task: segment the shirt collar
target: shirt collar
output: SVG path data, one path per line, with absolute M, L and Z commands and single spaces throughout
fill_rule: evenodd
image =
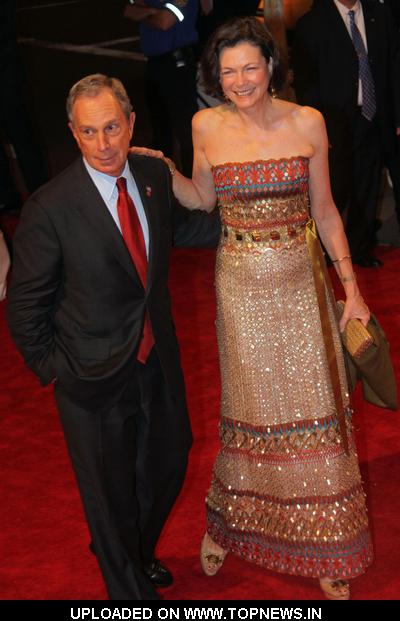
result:
M 337 0 L 333 0 L 336 6 L 343 18 L 346 18 L 350 10 L 354 11 L 355 16 L 355 18 L 361 9 L 361 5 L 359 0 L 357 0 L 351 8 L 349 8 L 345 6 Z
M 83 158 L 84 164 L 90 176 L 103 197 L 108 201 L 111 200 L 113 194 L 115 190 L 116 186 L 117 177 L 111 176 L 101 172 L 91 167 L 85 158 Z M 126 160 L 124 168 L 120 176 L 126 178 L 129 184 L 133 183 L 132 182 L 132 177 L 128 162 Z

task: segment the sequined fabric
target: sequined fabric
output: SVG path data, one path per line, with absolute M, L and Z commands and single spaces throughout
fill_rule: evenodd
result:
M 222 236 L 218 251 L 216 272 L 217 322 L 222 388 L 220 435 L 221 447 L 214 466 L 212 484 L 207 496 L 207 529 L 211 537 L 226 550 L 274 570 L 307 576 L 348 578 L 363 573 L 373 559 L 364 496 L 351 428 L 351 419 L 340 340 L 329 298 L 328 303 L 339 367 L 343 398 L 346 405 L 350 456 L 343 449 L 325 352 L 311 263 L 305 242 L 305 225 L 309 218 L 308 179 L 308 159 L 301 157 L 286 159 L 218 165 L 213 170 L 222 221 Z

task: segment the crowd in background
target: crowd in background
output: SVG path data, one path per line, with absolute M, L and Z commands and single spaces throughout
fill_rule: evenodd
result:
M 292 70 L 292 84 L 281 94 L 285 98 L 296 98 L 299 103 L 316 107 L 324 114 L 331 146 L 330 155 L 330 171 L 335 201 L 347 224 L 347 232 L 355 261 L 365 267 L 377 267 L 381 263 L 369 252 L 376 241 L 378 204 L 383 166 L 388 170 L 393 190 L 397 218 L 400 222 L 400 166 L 399 143 L 400 121 L 400 58 L 399 47 L 400 9 L 397 0 L 362 0 L 363 11 L 371 14 L 379 33 L 362 33 L 370 61 L 375 91 L 375 113 L 372 122 L 354 122 L 355 109 L 359 108 L 360 88 L 357 96 L 354 86 L 358 70 L 350 36 L 345 41 L 345 30 L 339 24 L 337 7 L 353 3 L 346 0 L 319 0 L 300 3 L 303 7 L 312 9 L 290 30 L 285 30 L 282 7 L 286 4 L 275 0 L 263 3 L 258 0 L 181 0 L 175 3 L 179 15 L 165 9 L 163 0 L 145 0 L 126 6 L 125 17 L 139 23 L 141 48 L 147 59 L 145 89 L 146 99 L 153 136 L 152 146 L 175 158 L 181 171 L 190 176 L 193 158 L 191 135 L 191 118 L 198 107 L 219 103 L 206 95 L 198 81 L 196 68 L 205 42 L 218 25 L 231 18 L 243 15 L 258 15 L 265 18 L 287 52 Z M 36 135 L 37 131 L 27 105 L 24 90 L 24 72 L 17 46 L 16 0 L 9 0 L 0 6 L 0 73 L 2 88 L 0 94 L 0 214 L 18 213 L 25 198 L 49 178 L 46 161 Z M 11 164 L 15 157 L 18 164 L 18 176 Z M 377 46 L 373 39 L 377 35 L 381 37 Z M 342 58 L 339 68 L 336 52 Z M 388 11 L 382 12 L 382 3 Z

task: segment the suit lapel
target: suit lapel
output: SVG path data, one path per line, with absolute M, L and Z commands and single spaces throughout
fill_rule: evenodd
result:
M 377 32 L 377 23 L 374 15 L 369 4 L 367 3 L 362 3 L 362 8 L 363 12 L 367 43 L 368 51 L 368 57 L 373 59 L 376 55 L 377 49 L 379 46 L 379 36 Z
M 73 206 L 88 223 L 91 228 L 94 229 L 105 245 L 115 256 L 120 263 L 130 276 L 141 284 L 140 278 L 121 234 L 101 196 L 85 168 L 82 160 L 77 161 L 77 181 L 76 185 L 78 194 L 77 199 Z
M 358 64 L 358 60 L 356 52 L 350 35 L 347 29 L 342 17 L 333 1 L 331 0 L 327 3 L 327 11 L 329 23 L 328 24 L 328 30 L 335 33 L 335 36 L 338 52 L 344 54 L 347 59 L 351 53 Z

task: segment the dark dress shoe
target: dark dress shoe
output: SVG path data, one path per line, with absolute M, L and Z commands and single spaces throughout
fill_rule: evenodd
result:
M 154 558 L 151 564 L 147 565 L 145 568 L 145 572 L 154 586 L 161 588 L 170 586 L 173 582 L 173 577 L 171 573 L 166 566 L 162 564 L 160 560 Z
M 373 256 L 367 255 L 357 259 L 357 258 L 353 259 L 353 263 L 361 267 L 368 268 L 378 268 L 383 266 L 383 262 L 379 259 Z
M 148 577 L 154 586 L 161 588 L 170 586 L 173 582 L 173 577 L 171 573 L 166 566 L 162 564 L 160 560 L 154 558 L 151 563 L 145 567 L 145 572 Z M 88 546 L 90 551 L 96 556 L 96 553 L 93 542 L 91 541 Z

